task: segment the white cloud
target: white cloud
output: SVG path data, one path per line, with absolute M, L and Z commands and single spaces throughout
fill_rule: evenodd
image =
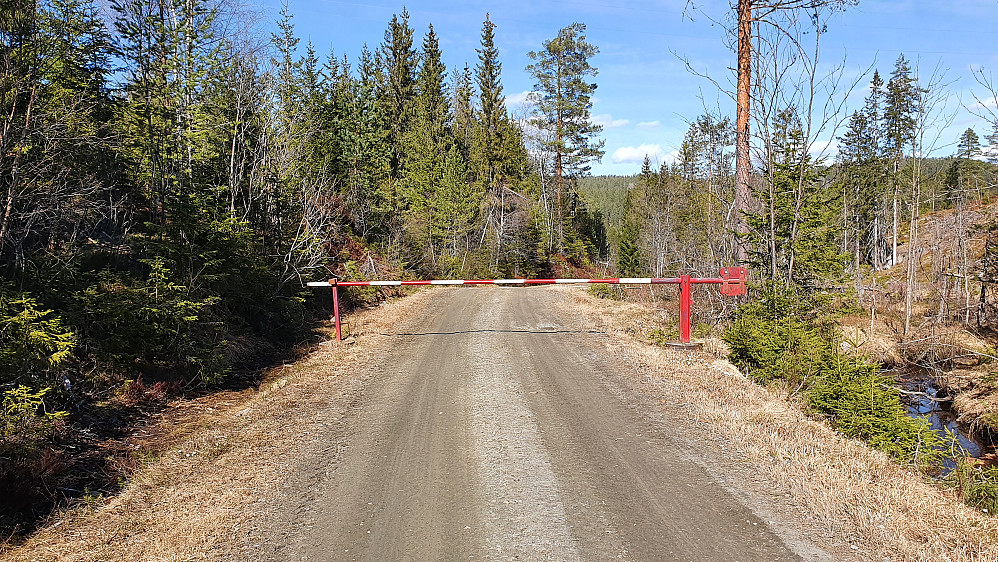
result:
M 636 124 L 637 127 L 643 129 L 657 129 L 660 127 L 660 123 L 657 119 L 653 121 L 645 122 L 640 122 Z
M 599 115 L 591 116 L 591 122 L 596 125 L 599 125 L 606 129 L 623 127 L 629 124 L 631 121 L 624 119 L 613 119 L 610 114 L 603 114 Z
M 830 160 L 834 158 L 838 152 L 838 143 L 837 139 L 829 139 L 827 140 L 817 140 L 813 142 L 810 148 L 810 153 L 812 157 L 819 158 L 823 158 Z
M 519 106 L 528 103 L 530 94 L 533 92 L 529 91 L 524 91 L 519 93 L 508 95 L 505 98 L 505 102 L 508 107 L 515 106 Z
M 617 164 L 624 163 L 631 163 L 642 164 L 646 155 L 653 162 L 662 162 L 667 156 L 658 144 L 644 144 L 637 147 L 629 146 L 619 148 L 613 153 L 611 158 L 613 163 Z
M 973 112 L 977 110 L 984 110 L 991 111 L 998 107 L 998 97 L 993 98 L 986 98 L 983 100 L 978 99 L 975 103 L 967 107 L 969 111 Z

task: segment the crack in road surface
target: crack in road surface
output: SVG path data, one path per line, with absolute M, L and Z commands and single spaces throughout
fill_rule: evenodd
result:
M 696 462 L 697 452 L 672 434 L 682 430 L 653 422 L 614 385 L 607 373 L 630 368 L 620 357 L 609 356 L 598 338 L 606 338 L 574 318 L 558 317 L 552 304 L 564 294 L 542 289 L 467 288 L 440 290 L 438 315 L 423 319 L 420 332 L 390 336 L 393 350 L 376 365 L 345 421 L 347 433 L 330 434 L 330 450 L 342 450 L 341 455 L 301 459 L 302 464 L 324 464 L 329 476 L 313 490 L 307 523 L 300 523 L 300 544 L 289 544 L 281 556 L 286 559 L 329 560 L 790 560 L 822 554 L 810 544 L 786 544 L 775 531 Z

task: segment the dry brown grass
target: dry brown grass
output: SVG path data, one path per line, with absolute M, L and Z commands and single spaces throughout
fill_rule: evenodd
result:
M 943 383 L 949 388 L 963 388 L 954 398 L 953 409 L 959 413 L 959 421 L 970 425 L 972 430 L 987 430 L 994 433 L 998 428 L 998 374 L 993 364 L 980 367 L 974 370 L 957 370 L 947 373 L 943 378 Z
M 614 336 L 651 367 L 657 376 L 674 382 L 677 402 L 688 404 L 688 413 L 695 421 L 706 422 L 710 430 L 731 443 L 749 462 L 758 467 L 799 506 L 827 528 L 861 546 L 871 559 L 975 561 L 998 560 L 998 520 L 963 505 L 952 492 L 936 487 L 916 471 L 900 467 L 886 455 L 837 434 L 825 424 L 808 418 L 798 406 L 745 378 L 729 363 L 713 354 L 724 350 L 715 342 L 702 352 L 686 353 L 663 349 L 649 344 L 640 329 L 654 323 L 653 313 L 636 304 L 602 301 L 576 290 L 571 294 L 576 314 L 583 312 L 591 323 Z
M 275 369 L 259 391 L 227 396 L 226 402 L 199 407 L 199 402 L 178 405 L 190 414 L 173 416 L 160 439 L 171 443 L 166 453 L 146 464 L 119 495 L 56 513 L 49 524 L 21 546 L 5 553 L 4 560 L 54 560 L 106 561 L 111 560 L 170 560 L 241 559 L 238 545 L 260 534 L 253 521 L 258 506 L 274 500 L 280 478 L 304 438 L 317 432 L 315 414 L 345 395 L 356 372 L 383 350 L 387 340 L 373 336 L 362 345 L 324 345 L 300 362 Z M 391 332 L 427 305 L 426 292 L 351 315 L 349 319 L 354 335 Z
M 869 316 L 863 317 L 852 315 L 839 319 L 840 331 L 843 341 L 875 361 L 898 366 L 909 364 L 948 366 L 955 362 L 967 365 L 990 359 L 992 351 L 989 347 L 989 342 L 967 330 L 963 325 L 953 323 L 943 324 L 927 321 L 914 325 L 908 336 L 901 333 L 900 324 L 904 320 L 888 317 L 882 313 L 871 320 Z

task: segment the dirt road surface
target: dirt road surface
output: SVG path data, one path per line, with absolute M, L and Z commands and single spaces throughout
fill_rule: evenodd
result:
M 663 418 L 648 416 L 642 401 L 620 383 L 620 373 L 634 366 L 606 352 L 605 335 L 586 327 L 579 319 L 560 316 L 554 302 L 565 295 L 549 288 L 487 288 L 440 289 L 435 311 L 404 333 L 382 334 L 392 339 L 391 352 L 376 362 L 350 408 L 328 436 L 313 436 L 323 446 L 302 455 L 299 471 L 290 471 L 283 486 L 287 502 L 280 515 L 293 528 L 274 550 L 245 554 L 274 559 L 335 560 L 762 560 L 825 559 L 829 556 L 758 514 L 709 471 L 694 442 Z

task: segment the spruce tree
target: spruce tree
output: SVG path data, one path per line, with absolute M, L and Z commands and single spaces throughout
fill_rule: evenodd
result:
M 998 164 L 998 119 L 992 126 L 992 132 L 987 137 L 988 144 L 987 161 L 993 164 Z
M 392 150 L 391 159 L 391 169 L 394 177 L 400 177 L 403 163 L 403 137 L 411 127 L 414 111 L 414 104 L 416 96 L 416 79 L 419 56 L 414 47 L 414 31 L 409 25 L 409 14 L 404 8 L 402 13 L 394 15 L 385 33 L 384 40 L 380 50 L 384 66 L 385 80 L 379 95 L 384 108 L 384 113 L 389 132 Z
M 447 95 L 445 80 L 446 76 L 446 67 L 442 61 L 438 38 L 431 24 L 423 40 L 423 48 L 420 59 L 421 63 L 418 74 L 417 83 L 416 116 L 422 124 L 427 124 L 430 128 L 430 134 L 435 145 L 441 143 L 448 134 L 446 129 L 449 119 L 450 101 Z
M 923 91 L 918 85 L 907 60 L 902 53 L 896 62 L 887 86 L 883 121 L 884 133 L 884 147 L 888 156 L 890 179 L 893 193 L 892 204 L 892 220 L 891 265 L 897 264 L 898 229 L 900 200 L 900 185 L 903 180 L 899 176 L 905 149 L 909 148 L 915 137 L 915 118 Z
M 475 73 L 479 94 L 479 104 L 475 144 L 475 157 L 476 171 L 481 182 L 490 188 L 494 188 L 500 181 L 498 166 L 502 144 L 501 133 L 503 120 L 507 119 L 507 115 L 501 79 L 501 64 L 499 60 L 499 54 L 494 41 L 495 26 L 488 13 L 482 29 L 481 40 L 481 48 L 477 49 L 479 56 L 479 62 L 476 66 Z
M 853 256 L 854 269 L 865 263 L 879 269 L 885 264 L 889 251 L 885 236 L 888 222 L 891 194 L 888 190 L 891 186 L 889 173 L 884 155 L 884 139 L 883 108 L 885 94 L 884 83 L 876 70 L 870 84 L 870 92 L 865 101 L 862 109 L 853 113 L 848 122 L 846 132 L 839 138 L 840 148 L 837 157 L 844 218 L 843 249 Z
M 755 195 L 762 204 L 762 212 L 746 214 L 746 220 L 751 229 L 749 257 L 760 270 L 766 272 L 772 281 L 779 281 L 788 286 L 813 288 L 818 281 L 835 277 L 841 272 L 842 261 L 835 243 L 835 203 L 830 193 L 826 192 L 820 180 L 816 163 L 808 153 L 800 120 L 793 110 L 782 110 L 773 120 L 772 158 L 764 171 L 771 184 L 755 189 Z
M 437 220 L 434 225 L 434 235 L 441 239 L 441 253 L 443 258 L 437 269 L 444 275 L 462 275 L 469 264 L 468 255 L 471 249 L 478 241 L 474 235 L 479 228 L 479 208 L 482 196 L 479 185 L 469 181 L 467 162 L 456 144 L 452 144 L 444 159 L 441 182 L 437 202 Z
M 26 273 L 22 266 L 35 261 L 34 253 L 48 245 L 47 252 L 59 252 L 61 264 L 70 265 L 72 252 L 91 234 L 106 211 L 113 156 L 109 125 L 113 107 L 105 81 L 110 71 L 110 46 L 107 32 L 94 4 L 80 0 L 55 0 L 47 3 L 13 3 L 0 9 L 0 132 L 0 261 L 20 274 Z M 118 230 L 105 221 L 103 228 L 111 233 Z
M 414 114 L 411 129 L 405 133 L 403 166 L 405 205 L 407 216 L 407 231 L 424 255 L 425 271 L 431 274 L 437 265 L 437 240 L 443 225 L 439 224 L 442 218 L 437 211 L 438 204 L 437 200 L 442 181 L 444 161 L 452 141 L 448 129 L 450 103 L 445 88 L 446 68 L 442 62 L 438 39 L 431 25 L 424 39 L 420 67 L 417 79 L 417 96 L 414 102 Z
M 655 181 L 655 175 L 652 170 L 649 156 L 644 157 L 641 171 L 638 177 L 638 185 L 626 191 L 622 212 L 623 216 L 618 234 L 617 257 L 617 272 L 620 277 L 638 276 L 644 271 L 640 247 L 641 226 L 644 221 L 644 214 L 640 200 L 645 193 L 651 183 Z
M 339 131 L 344 152 L 342 156 L 346 173 L 345 199 L 356 231 L 367 239 L 374 241 L 381 240 L 387 234 L 385 217 L 391 213 L 390 204 L 391 167 L 389 129 L 384 112 L 383 104 L 379 103 L 378 92 L 382 87 L 384 75 L 381 70 L 380 56 L 364 45 L 359 59 L 356 78 L 350 75 L 350 67 L 346 64 L 341 65 L 341 74 L 338 83 L 343 92 L 340 97 L 341 106 L 338 111 L 342 124 Z
M 510 259 L 518 257 L 506 251 L 504 244 L 513 239 L 512 224 L 505 218 L 510 214 L 529 211 L 519 208 L 524 202 L 514 194 L 514 190 L 525 176 L 527 157 L 519 127 L 509 117 L 504 100 L 499 53 L 495 43 L 495 25 L 487 14 L 482 30 L 481 46 L 478 50 L 479 61 L 475 69 L 475 80 L 478 86 L 479 106 L 476 115 L 470 162 L 472 180 L 477 184 L 476 191 L 483 193 L 482 206 L 485 219 L 484 231 L 491 234 L 486 243 L 491 253 L 490 264 L 493 271 L 509 271 Z M 526 245 L 521 245 L 526 252 Z
M 463 70 L 454 74 L 454 89 L 452 116 L 452 130 L 454 138 L 466 161 L 470 159 L 470 154 L 475 132 L 475 116 L 476 110 L 474 106 L 474 84 L 471 70 L 466 63 Z
M 911 142 L 914 136 L 915 120 L 915 113 L 921 93 L 908 62 L 902 53 L 896 61 L 887 86 L 883 120 L 885 148 L 890 156 L 893 168 L 898 168 L 905 150 Z

